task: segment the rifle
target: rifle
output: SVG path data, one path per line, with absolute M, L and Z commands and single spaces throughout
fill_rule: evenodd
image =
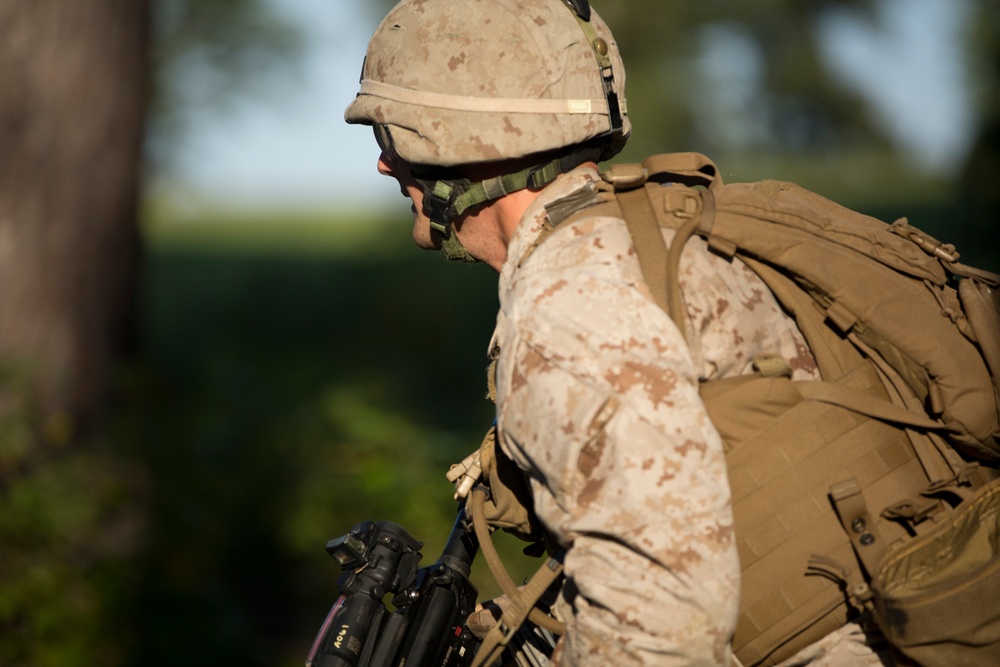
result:
M 471 663 L 480 642 L 465 626 L 465 620 L 475 607 L 478 592 L 469 579 L 472 562 L 478 550 L 478 543 L 462 508 L 458 514 L 441 556 L 435 564 L 418 569 L 423 544 L 412 537 L 399 525 L 387 521 L 359 523 L 347 534 L 328 542 L 326 550 L 344 570 L 338 581 L 340 594 L 321 627 L 305 662 L 306 667 L 402 667 L 406 665 L 436 667 L 465 667 Z M 390 612 L 383 600 L 389 593 L 394 610 Z

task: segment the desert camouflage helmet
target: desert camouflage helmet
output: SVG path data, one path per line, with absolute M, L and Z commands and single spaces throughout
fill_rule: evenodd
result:
M 400 156 L 412 164 L 446 167 L 519 158 L 606 137 L 599 159 L 607 159 L 620 152 L 630 132 L 624 97 L 625 73 L 615 41 L 608 27 L 584 0 L 402 0 L 382 21 L 370 42 L 362 72 L 360 92 L 345 112 L 346 122 L 376 125 Z

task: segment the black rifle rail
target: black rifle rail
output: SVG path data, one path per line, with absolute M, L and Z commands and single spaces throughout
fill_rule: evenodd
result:
M 356 526 L 347 535 L 329 542 L 326 549 L 345 571 L 338 581 L 340 594 L 319 631 L 305 663 L 307 667 L 401 667 L 405 665 L 435 667 L 467 667 L 472 661 L 480 642 L 465 626 L 465 620 L 475 607 L 478 592 L 469 579 L 472 563 L 478 550 L 478 542 L 466 519 L 464 510 L 460 510 L 440 558 L 432 565 L 417 570 L 422 543 L 414 539 L 401 527 L 391 522 L 365 522 Z M 394 611 L 389 611 L 383 599 L 390 594 Z

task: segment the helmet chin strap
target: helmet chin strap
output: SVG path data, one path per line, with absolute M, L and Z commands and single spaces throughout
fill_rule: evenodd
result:
M 474 263 L 479 261 L 469 253 L 455 233 L 450 233 L 441 239 L 440 251 L 443 258 L 449 261 L 465 263 Z M 432 232 L 436 234 L 439 232 Z
M 472 182 L 467 179 L 431 179 L 418 177 L 414 174 L 424 193 L 423 204 L 423 211 L 430 221 L 431 234 L 439 239 L 441 254 L 446 260 L 467 263 L 472 263 L 478 261 L 467 251 L 452 228 L 452 221 L 461 214 L 457 207 L 457 200 L 472 187 Z
M 591 147 L 581 147 L 561 157 L 514 172 L 479 181 L 459 177 L 455 178 L 445 170 L 413 166 L 413 176 L 424 192 L 422 210 L 429 219 L 432 233 L 440 238 L 442 256 L 451 261 L 478 262 L 465 248 L 453 230 L 453 222 L 469 209 L 526 188 L 540 188 L 551 182 L 558 176 L 589 160 L 600 161 L 602 151 L 596 151 Z M 609 113 L 610 135 L 623 129 L 622 109 L 619 102 L 608 44 L 597 33 L 591 22 L 591 10 L 588 0 L 562 0 L 573 12 L 595 55 L 600 71 Z
M 440 237 L 442 253 L 450 261 L 472 262 L 476 261 L 462 245 L 453 229 L 453 222 L 466 211 L 474 207 L 526 188 L 540 188 L 552 182 L 558 176 L 589 160 L 597 159 L 593 149 L 584 148 L 558 158 L 512 173 L 494 177 L 481 181 L 472 181 L 466 178 L 433 178 L 433 173 L 428 173 L 418 167 L 414 167 L 414 177 L 424 191 L 423 212 L 429 218 L 432 232 Z

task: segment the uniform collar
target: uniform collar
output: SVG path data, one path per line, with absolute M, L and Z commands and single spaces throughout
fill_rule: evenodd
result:
M 546 226 L 547 213 L 546 206 L 582 190 L 590 184 L 601 180 L 599 171 L 591 166 L 580 166 L 561 175 L 541 191 L 538 196 L 525 211 L 508 244 L 506 257 L 499 276 L 499 299 L 501 309 L 496 327 L 490 341 L 488 355 L 495 360 L 499 352 L 504 307 L 514 276 L 523 260 L 535 245 Z
M 506 257 L 500 272 L 499 283 L 500 298 L 502 303 L 515 273 L 527 254 L 535 244 L 546 225 L 546 206 L 554 202 L 583 189 L 590 183 L 601 180 L 599 171 L 591 166 L 580 166 L 561 175 L 549 185 L 543 189 L 524 213 L 508 244 Z

